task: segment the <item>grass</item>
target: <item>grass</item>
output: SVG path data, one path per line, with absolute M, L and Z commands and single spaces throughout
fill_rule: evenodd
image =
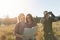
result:
M 58 40 L 60 40 L 60 21 L 56 21 L 58 22 L 53 22 L 52 25 L 53 30 L 54 34 L 57 39 Z M 43 36 L 44 32 L 43 29 L 43 25 L 40 23 L 38 23 L 38 31 L 37 40 L 43 40 L 44 39 Z
M 15 24 L 11 24 L 13 25 L 0 25 L 0 40 L 14 40 L 15 39 L 14 32 Z M 57 39 L 60 40 L 60 21 L 56 22 L 54 22 L 52 26 L 54 27 L 52 27 L 54 32 Z M 43 29 L 43 25 L 40 23 L 38 23 L 38 28 L 37 37 L 36 35 L 37 40 L 43 40 L 43 36 L 44 32 Z
M 14 31 L 15 25 L 13 23 L 12 25 L 8 25 L 0 26 L 0 40 L 4 40 L 2 39 L 7 40 L 13 40 L 15 38 L 14 35 Z

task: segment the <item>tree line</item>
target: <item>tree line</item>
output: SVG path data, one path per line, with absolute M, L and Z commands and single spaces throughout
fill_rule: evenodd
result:
M 3 24 L 8 25 L 12 24 L 16 24 L 17 22 L 17 17 L 11 18 L 8 17 L 8 16 L 5 18 L 0 18 L 0 25 Z M 33 18 L 36 23 L 40 23 L 40 20 L 44 18 L 42 17 L 35 16 L 37 17 L 33 17 Z M 57 17 L 60 21 L 60 16 L 58 16 Z

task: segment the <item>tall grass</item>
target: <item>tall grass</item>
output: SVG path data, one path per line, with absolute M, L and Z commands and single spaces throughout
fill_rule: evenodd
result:
M 58 40 L 60 40 L 60 21 L 56 21 L 58 22 L 53 22 L 52 25 L 53 30 L 54 34 L 57 39 Z M 44 40 L 44 36 L 43 25 L 40 23 L 38 23 L 38 31 L 37 40 Z
M 14 40 L 15 38 L 14 32 L 15 24 L 11 24 L 13 25 L 2 25 L 4 26 L 0 25 L 0 40 Z M 53 30 L 56 38 L 58 39 L 56 40 L 60 40 L 60 21 L 56 22 L 55 21 L 52 25 Z M 37 40 L 44 40 L 43 34 L 44 36 L 43 25 L 40 23 L 38 23 L 38 28 L 37 37 L 36 35 Z

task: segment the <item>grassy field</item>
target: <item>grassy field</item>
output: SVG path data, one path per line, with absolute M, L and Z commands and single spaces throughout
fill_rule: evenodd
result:
M 60 40 L 60 21 L 56 21 L 58 22 L 53 22 L 52 25 L 53 30 L 54 34 L 57 39 L 58 40 Z M 38 31 L 37 40 L 44 40 L 43 33 L 44 35 L 43 27 L 44 26 L 40 23 L 38 23 Z
M 0 40 L 14 40 L 15 36 L 14 38 L 14 31 L 15 25 L 13 24 L 11 25 L 6 25 L 0 26 Z
M 14 40 L 15 39 L 14 32 L 15 24 L 11 24 L 13 25 L 0 25 L 0 40 Z M 56 22 L 54 22 L 52 26 L 54 33 L 57 39 L 58 40 L 60 40 L 60 21 Z M 36 24 L 38 25 L 38 29 L 37 36 L 36 35 L 37 40 L 43 40 L 43 36 L 44 32 L 43 29 L 43 25 L 40 23 Z

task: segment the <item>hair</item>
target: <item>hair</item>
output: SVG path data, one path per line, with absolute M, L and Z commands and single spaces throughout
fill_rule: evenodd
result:
M 27 24 L 28 22 L 27 18 L 28 20 L 27 16 L 31 17 L 29 18 L 33 23 L 33 18 L 31 14 L 27 14 L 26 19 Z
M 44 11 L 44 16 L 47 12 L 48 14 L 48 11 Z
M 44 18 L 46 23 L 49 19 L 49 15 L 48 14 L 49 12 L 48 11 L 44 11 Z
M 19 23 L 21 19 L 21 17 L 25 17 L 24 13 L 20 13 L 18 17 Z

